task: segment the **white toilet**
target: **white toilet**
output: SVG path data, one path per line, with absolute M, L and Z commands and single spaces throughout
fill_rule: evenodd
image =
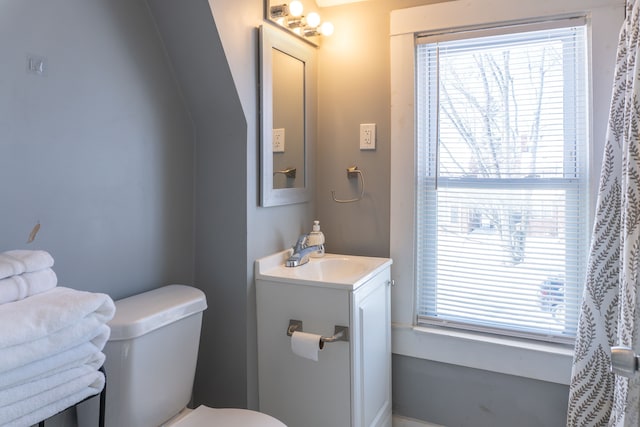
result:
M 200 335 L 202 313 L 207 307 L 204 292 L 192 287 L 183 285 L 171 285 L 116 301 L 116 315 L 110 323 L 111 336 L 104 349 L 106 357 L 105 368 L 107 379 L 105 421 L 106 427 L 203 427 L 207 426 L 226 427 L 286 427 L 283 423 L 265 414 L 245 409 L 218 409 L 200 406 L 194 410 L 185 409 L 191 397 L 195 373 Z M 78 408 L 79 426 L 96 425 L 97 413 L 89 408 Z

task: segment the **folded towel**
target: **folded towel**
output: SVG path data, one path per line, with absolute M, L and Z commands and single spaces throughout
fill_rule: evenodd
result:
M 57 287 L 50 290 L 13 303 L 0 305 L 0 325 L 11 325 L 11 328 L 1 328 L 0 333 L 0 349 L 30 342 L 50 335 L 56 332 L 82 323 L 89 318 L 97 324 L 109 322 L 115 313 L 115 305 L 110 297 L 106 294 L 81 291 L 63 287 Z
M 74 393 L 64 398 L 38 409 L 19 418 L 13 420 L 2 425 L 2 427 L 28 427 L 39 423 L 39 422 L 59 413 L 91 396 L 94 396 L 100 393 L 104 385 L 104 376 L 103 378 L 102 386 L 99 387 L 97 382 L 93 383 L 89 386 Z
M 75 380 L 79 377 L 97 371 L 97 368 L 89 365 L 77 365 L 70 368 L 54 374 L 44 376 L 36 380 L 17 384 L 13 387 L 0 391 L 0 409 L 21 401 L 28 399 L 43 393 L 47 393 L 51 390 Z
M 47 291 L 57 286 L 57 277 L 54 271 L 50 267 L 42 270 L 12 276 L 0 280 L 0 304 L 18 301 L 27 297 Z
M 81 369 L 74 371 L 77 376 L 58 385 L 31 396 L 7 405 L 0 407 L 0 424 L 4 427 L 27 427 L 51 416 L 81 401 L 87 397 L 100 393 L 104 387 L 105 381 L 103 372 L 93 370 L 86 372 Z
M 0 392 L 17 384 L 35 380 L 58 373 L 76 366 L 85 365 L 92 367 L 97 370 L 104 364 L 105 357 L 99 348 L 91 342 L 86 342 L 68 350 L 52 355 L 43 359 L 39 359 L 32 362 L 0 374 Z
M 102 350 L 110 334 L 110 327 L 94 318 L 89 317 L 84 319 L 76 324 L 36 340 L 4 348 L 0 348 L 0 374 L 13 370 L 34 362 L 47 358 L 53 354 L 63 352 L 86 342 L 89 342 L 99 349 Z
M 52 267 L 54 263 L 52 256 L 48 252 L 41 250 L 12 250 L 0 253 L 0 279 L 28 272 L 32 272 Z

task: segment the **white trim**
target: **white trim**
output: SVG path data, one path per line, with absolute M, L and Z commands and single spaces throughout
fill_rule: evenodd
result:
M 414 103 L 414 88 L 413 71 L 414 67 L 413 34 L 406 34 L 391 38 L 391 148 L 390 162 L 391 166 L 390 203 L 390 251 L 403 255 L 399 259 L 395 259 L 390 269 L 396 285 L 392 289 L 392 321 L 410 325 L 415 317 L 415 294 L 414 287 L 415 257 L 413 251 L 415 247 L 413 230 L 406 224 L 415 224 L 414 200 L 415 188 L 415 150 L 413 125 Z M 406 126 L 394 126 L 394 123 L 411 123 Z M 410 100 L 410 102 L 397 103 L 401 100 Z M 394 171 L 403 171 L 403 173 L 394 173 Z
M 470 27 L 486 24 L 499 23 L 520 22 L 528 20 L 538 20 L 545 17 L 553 17 L 574 16 L 578 14 L 589 14 L 596 8 L 623 8 L 625 3 L 618 0 L 546 0 L 526 1 L 484 0 L 455 0 L 435 4 L 391 11 L 391 19 L 390 32 L 392 36 L 402 34 Z
M 440 328 L 394 324 L 392 331 L 392 347 L 394 353 L 419 358 L 517 376 L 568 385 L 570 380 L 573 349 L 569 346 L 557 344 L 550 344 L 523 339 L 521 340 L 465 331 L 453 331 Z
M 538 0 L 533 3 L 509 0 L 457 0 L 391 12 L 390 64 L 391 74 L 391 137 L 390 254 L 393 259 L 392 276 L 396 285 L 392 291 L 393 353 L 564 384 L 568 384 L 571 367 L 572 351 L 566 348 L 508 339 L 497 339 L 481 334 L 445 332 L 431 328 L 414 328 L 415 311 L 414 262 L 414 197 L 415 193 L 414 132 L 414 33 L 418 32 L 510 22 L 524 22 L 543 17 L 572 16 L 584 14 L 590 22 L 591 107 L 592 128 L 590 138 L 593 143 L 589 157 L 591 174 L 590 194 L 597 194 L 598 178 L 607 125 L 619 28 L 624 18 L 624 0 Z M 595 200 L 593 196 L 589 211 L 594 212 Z
M 413 419 L 395 415 L 392 418 L 392 427 L 446 427 L 441 425 Z

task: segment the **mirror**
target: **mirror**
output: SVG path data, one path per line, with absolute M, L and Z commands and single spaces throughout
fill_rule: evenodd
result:
M 315 125 L 315 91 L 316 83 L 315 58 L 316 52 L 312 46 L 274 27 L 263 25 L 260 29 L 260 56 L 261 70 L 260 74 L 261 96 L 261 205 L 265 207 L 305 202 L 310 199 L 311 189 L 310 154 L 314 145 Z
M 298 58 L 274 48 L 272 48 L 272 57 L 273 135 L 272 147 L 273 173 L 273 188 L 276 189 L 304 187 L 304 73 L 305 63 Z

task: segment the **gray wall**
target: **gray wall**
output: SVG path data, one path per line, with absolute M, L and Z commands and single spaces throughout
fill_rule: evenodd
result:
M 194 264 L 195 284 L 206 292 L 209 308 L 205 313 L 194 395 L 196 404 L 257 408 L 257 353 L 253 264 L 255 259 L 291 246 L 300 233 L 310 228 L 313 219 L 314 203 L 268 208 L 259 207 L 259 155 L 258 26 L 262 24 L 263 4 L 262 0 L 187 0 L 178 2 L 167 0 L 148 0 L 172 64 L 195 123 L 195 251 Z M 316 144 L 311 140 L 311 151 Z
M 153 23 L 143 2 L 124 0 L 99 1 L 63 0 L 7 0 L 0 4 L 0 184 L 0 250 L 31 247 L 49 250 L 55 258 L 55 268 L 61 284 L 79 289 L 106 292 L 118 298 L 171 282 L 191 282 L 193 277 L 193 127 L 166 60 Z M 44 76 L 26 72 L 27 55 L 46 57 Z M 39 220 L 41 228 L 34 243 L 26 245 L 28 233 Z
M 196 402 L 216 406 L 246 406 L 246 342 L 239 338 L 246 335 L 246 292 L 243 285 L 246 281 L 246 161 L 247 126 L 208 1 L 194 0 L 177 2 L 169 0 L 149 0 L 148 2 L 195 123 L 195 285 L 204 291 L 207 297 L 208 307 L 204 314 L 199 361 L 194 394 Z
M 147 0 L 172 67 L 193 119 L 195 132 L 195 161 L 194 284 L 207 294 L 209 308 L 205 311 L 194 397 L 195 403 L 213 406 L 257 408 L 257 362 L 253 263 L 255 259 L 291 246 L 299 233 L 311 226 L 314 203 L 271 208 L 258 207 L 259 194 L 258 35 L 257 28 L 262 22 L 263 4 L 261 0 L 212 1 L 200 0 Z
M 194 128 L 169 66 L 154 24 L 144 2 L 127 0 L 92 1 L 76 0 L 8 0 L 0 3 L 0 178 L 0 251 L 18 248 L 39 248 L 52 252 L 60 284 L 77 289 L 109 293 L 115 299 L 170 283 L 191 283 L 194 278 Z M 27 54 L 46 58 L 45 74 L 39 75 L 26 72 Z M 25 244 L 30 231 L 38 221 L 42 227 L 33 244 Z M 72 414 L 66 413 L 58 417 L 61 425 L 70 425 Z
M 393 411 L 397 414 L 450 427 L 460 426 L 479 427 L 535 427 L 544 426 L 557 427 L 565 425 L 565 414 L 568 402 L 568 389 L 562 385 L 533 380 L 524 380 L 518 377 L 396 355 L 393 359 Z
M 323 40 L 319 55 L 319 116 L 317 210 L 327 242 L 327 250 L 332 252 L 381 256 L 389 256 L 390 155 L 390 93 L 389 14 L 390 10 L 437 2 L 430 0 L 373 0 L 323 9 L 322 16 L 335 24 L 335 35 Z M 402 356 L 393 355 L 393 409 L 396 414 L 453 427 L 460 426 L 486 426 L 497 427 L 524 426 L 560 426 L 565 424 L 568 387 L 560 385 Z M 339 197 L 357 194 L 356 182 L 347 179 L 344 168 L 355 163 L 364 173 L 366 184 L 366 198 L 358 203 L 343 205 L 331 201 L 331 188 Z M 359 123 L 377 123 L 377 151 L 359 151 Z

